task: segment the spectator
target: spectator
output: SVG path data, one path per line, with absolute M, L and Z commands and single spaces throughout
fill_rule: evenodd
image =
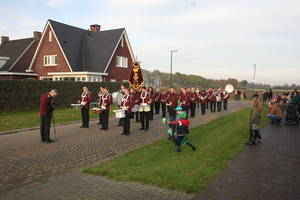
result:
M 271 103 L 271 108 L 268 114 L 268 118 L 271 120 L 271 124 L 278 124 L 276 125 L 280 124 L 280 123 L 282 119 L 283 115 L 281 110 L 278 106 L 273 100 Z
M 249 145 L 256 144 L 256 140 L 262 142 L 260 133 L 259 132 L 259 127 L 261 115 L 262 107 L 260 104 L 259 98 L 254 98 L 253 101 L 253 105 L 252 110 L 250 116 L 249 122 L 250 128 L 249 133 L 250 131 L 250 136 L 248 142 L 244 143 L 247 145 Z

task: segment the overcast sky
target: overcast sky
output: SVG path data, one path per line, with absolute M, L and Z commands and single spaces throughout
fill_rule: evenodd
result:
M 74 0 L 9 0 L 2 4 L 0 18 L 0 35 L 8 36 L 12 39 L 18 39 L 32 36 L 33 31 L 42 31 L 48 19 L 52 19 L 64 23 L 76 26 L 81 28 L 88 29 L 90 24 L 100 24 L 103 30 L 125 27 L 129 37 L 134 53 L 142 63 L 141 67 L 150 70 L 157 69 L 164 72 L 170 72 L 170 51 L 174 49 L 179 51 L 173 54 L 173 72 L 201 75 L 206 78 L 221 79 L 234 78 L 251 82 L 253 78 L 254 64 L 256 64 L 256 82 L 274 84 L 294 83 L 300 86 L 300 0 L 294 0 L 88 0 L 84 1 Z

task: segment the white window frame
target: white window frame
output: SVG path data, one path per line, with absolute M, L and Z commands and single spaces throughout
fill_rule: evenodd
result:
M 49 42 L 52 42 L 52 31 L 49 31 Z
M 110 79 L 110 82 L 116 82 L 116 79 Z
M 45 55 L 43 58 L 43 66 L 57 66 L 58 58 L 57 60 L 57 55 Z
M 116 67 L 127 68 L 128 68 L 128 58 L 127 57 L 117 56 L 116 57 Z

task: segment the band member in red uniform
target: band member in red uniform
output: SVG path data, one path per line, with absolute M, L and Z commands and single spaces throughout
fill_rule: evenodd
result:
M 98 101 L 98 107 L 100 105 L 102 96 L 104 93 L 103 89 L 104 91 L 104 87 L 100 86 L 100 90 L 98 94 L 98 98 L 97 103 Z M 101 114 L 99 114 L 99 122 L 96 124 L 101 124 Z
M 206 108 L 207 98 L 208 97 L 205 90 L 202 90 L 202 91 L 199 97 L 200 102 L 201 106 L 201 114 L 204 115 L 205 115 Z
M 197 89 L 196 87 L 196 91 L 197 97 L 199 97 L 201 93 L 201 92 L 198 87 Z M 197 108 L 201 107 L 200 106 L 200 102 L 199 98 L 197 98 L 196 105 L 197 103 Z
M 166 102 L 168 98 L 168 94 L 164 92 L 166 91 L 162 90 L 161 95 L 159 96 L 161 96 L 160 100 L 162 109 L 162 117 L 165 118 L 166 116 Z
M 118 92 L 122 93 L 124 96 L 125 89 L 125 85 L 123 84 L 120 85 L 120 90 Z M 122 126 L 123 119 L 121 118 L 120 117 L 119 122 L 117 126 Z M 119 106 L 120 106 L 120 105 L 119 104 Z
M 155 106 L 154 104 L 155 110 L 155 114 L 159 114 L 160 110 L 160 106 L 161 94 L 159 88 L 156 88 L 156 91 L 154 95 L 154 102 Z
M 179 97 L 178 96 L 175 92 L 174 88 L 172 87 L 171 86 L 170 91 L 167 101 L 167 102 L 169 106 L 169 117 L 173 117 L 173 119 L 176 119 L 176 112 L 175 110 L 177 106 L 177 102 Z
M 183 111 L 186 113 L 186 117 L 188 118 L 189 111 L 190 101 L 189 95 L 187 93 L 186 89 L 182 89 L 182 93 L 180 97 L 181 106 Z
M 149 130 L 149 126 L 150 112 L 145 109 L 144 108 L 141 112 L 140 110 L 140 118 L 142 127 L 138 130 L 143 130 L 147 131 Z M 147 104 L 147 106 L 150 106 L 151 101 L 150 97 L 150 93 L 148 91 L 147 93 L 146 87 L 142 87 L 141 90 L 142 91 L 140 97 L 140 103 L 139 101 L 140 106 L 143 106 Z
M 148 92 L 149 90 L 150 96 L 150 118 L 148 118 L 152 121 L 153 120 L 154 112 L 154 105 L 155 101 L 154 98 L 155 100 L 154 96 L 154 92 L 152 87 L 149 87 Z
M 123 131 L 122 135 L 124 135 L 128 136 L 130 133 L 130 118 L 132 111 L 133 110 L 131 110 L 135 103 L 134 101 L 134 97 L 130 94 L 128 89 L 125 89 L 124 92 L 124 96 L 123 96 L 121 104 L 120 109 L 124 109 L 125 111 L 125 118 L 123 120 Z
M 213 87 L 211 90 L 210 97 L 209 95 L 208 100 L 210 100 L 210 104 L 211 112 L 215 112 L 216 110 L 216 93 Z
M 102 111 L 101 116 L 102 128 L 99 130 L 108 130 L 108 122 L 109 116 L 110 104 L 111 106 L 113 99 L 112 101 L 112 96 L 109 92 L 109 90 L 106 86 L 104 89 L 104 93 L 102 97 L 101 104 Z
M 40 128 L 41 142 L 45 142 L 50 143 L 54 142 L 54 140 L 50 139 L 50 128 L 52 112 L 54 109 L 51 102 L 52 102 L 52 100 L 58 93 L 56 89 L 52 89 L 51 91 L 47 93 L 42 95 L 40 99 L 40 117 L 41 121 Z
M 82 120 L 82 126 L 79 127 L 81 128 L 88 128 L 89 126 L 89 113 L 90 103 L 92 100 L 92 93 L 88 91 L 88 89 L 85 85 L 83 88 L 83 92 L 80 99 L 79 101 L 78 99 L 78 103 L 82 104 L 81 112 Z
M 223 93 L 220 87 L 219 89 L 216 93 L 217 108 L 217 111 L 220 112 L 222 108 Z
M 197 93 L 196 93 L 194 88 L 191 88 L 191 91 L 189 95 L 190 99 L 190 106 L 191 114 L 191 118 L 194 118 L 195 117 L 196 103 L 198 99 L 198 97 Z
M 224 89 L 223 94 L 223 109 L 226 110 L 227 110 L 228 99 L 230 98 L 229 92 L 228 94 Z
M 212 88 L 209 88 L 206 92 L 206 93 L 208 97 L 212 95 Z M 206 105 L 206 109 L 209 109 L 210 101 L 211 100 L 207 98 L 207 99 L 206 103 L 207 101 Z

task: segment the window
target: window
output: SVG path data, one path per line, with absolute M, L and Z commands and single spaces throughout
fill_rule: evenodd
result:
M 49 77 L 40 77 L 40 80 L 48 81 L 52 81 L 53 79 Z
M 127 68 L 128 65 L 128 61 L 127 57 L 116 56 L 116 66 L 119 67 Z
M 44 56 L 44 66 L 57 66 L 57 55 L 46 55 L 48 56 Z
M 80 81 L 81 79 L 81 77 L 77 77 L 77 81 Z
M 49 31 L 49 42 L 52 42 L 52 31 Z
M 58 78 L 55 78 L 55 81 L 58 81 Z
M 112 79 L 109 81 L 113 82 L 116 82 L 116 79 Z
M 125 83 L 129 81 L 127 80 L 123 80 L 124 83 L 125 81 Z
M 84 77 L 82 77 L 82 81 L 85 81 L 87 79 Z

